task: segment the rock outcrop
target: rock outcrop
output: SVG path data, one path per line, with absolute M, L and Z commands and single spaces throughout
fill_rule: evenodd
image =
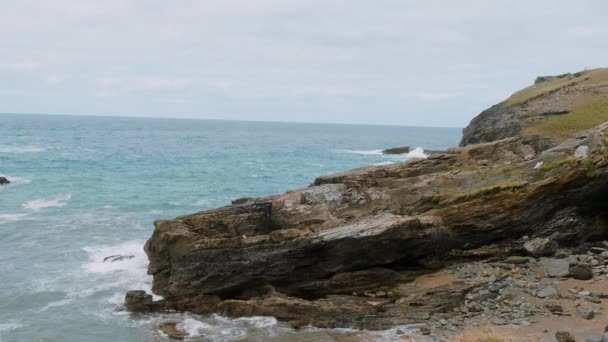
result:
M 556 76 L 544 76 L 537 78 L 535 84 L 514 94 L 506 100 L 484 111 L 472 120 L 470 124 L 464 129 L 460 146 L 494 141 L 511 137 L 522 137 L 539 152 L 553 146 L 576 133 L 596 126 L 608 120 L 608 69 L 597 69 Z
M 5 177 L 0 176 L 0 186 L 2 185 L 6 185 L 10 184 L 10 181 Z
M 433 313 L 450 311 L 462 304 L 472 285 L 461 281 L 451 281 L 428 287 L 411 284 L 414 277 L 462 260 L 530 254 L 523 245 L 537 237 L 542 244 L 528 247 L 540 255 L 550 254 L 547 248 L 568 247 L 605 235 L 608 182 L 608 127 L 607 123 L 581 133 L 539 154 L 526 138 L 517 137 L 451 149 L 447 153 L 397 164 L 369 167 L 318 178 L 310 187 L 271 197 L 238 200 L 230 206 L 156 222 L 154 232 L 144 248 L 150 260 L 149 272 L 153 277 L 153 292 L 166 297 L 163 301 L 151 303 L 150 298 L 140 292 L 130 294 L 130 305 L 140 309 L 191 311 L 197 313 L 219 312 L 229 316 L 269 315 L 292 322 L 293 326 L 352 327 L 378 329 L 401 324 L 424 321 Z
M 391 148 L 383 150 L 382 153 L 386 155 L 393 155 L 406 154 L 410 152 L 410 147 L 398 147 L 396 148 Z

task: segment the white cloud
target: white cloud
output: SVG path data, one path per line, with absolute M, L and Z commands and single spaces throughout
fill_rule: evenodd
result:
M 36 62 L 30 61 L 23 61 L 19 62 L 10 63 L 7 68 L 11 71 L 19 73 L 32 73 L 37 71 L 41 68 L 41 64 Z
M 186 78 L 146 78 L 124 77 L 103 77 L 97 80 L 97 96 L 110 96 L 126 92 L 139 92 L 143 93 L 158 92 L 180 92 L 190 89 L 193 85 L 193 80 Z
M 421 92 L 414 94 L 414 97 L 419 100 L 425 102 L 441 102 L 453 99 L 462 96 L 462 93 L 446 92 Z
M 52 73 L 48 75 L 47 75 L 45 79 L 45 82 L 49 85 L 54 86 L 62 84 L 66 81 L 67 77 L 66 75 L 58 73 Z

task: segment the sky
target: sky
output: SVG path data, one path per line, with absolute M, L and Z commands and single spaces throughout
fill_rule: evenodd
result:
M 212 119 L 289 121 L 463 127 L 482 110 L 504 99 L 515 91 L 531 84 L 537 75 L 550 75 L 606 66 L 608 51 L 608 0 L 458 0 L 297 0 L 171 0 L 0 0 L 0 112 L 202 118 Z

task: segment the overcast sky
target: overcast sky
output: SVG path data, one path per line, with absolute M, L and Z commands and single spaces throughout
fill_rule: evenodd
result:
M 561 73 L 606 65 L 608 50 L 608 1 L 512 0 L 421 1 L 407 0 L 223 0 L 219 1 L 203 0 L 0 0 L 0 112 L 181 117 L 224 119 L 365 123 L 462 127 L 481 110 L 505 98 L 514 91 L 532 83 L 536 75 Z

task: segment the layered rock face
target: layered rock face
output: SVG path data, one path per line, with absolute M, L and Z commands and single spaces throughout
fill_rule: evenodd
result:
M 494 141 L 510 137 L 523 136 L 526 141 L 538 151 L 554 146 L 577 132 L 591 128 L 608 120 L 608 69 L 596 69 L 570 74 L 565 74 L 557 76 L 542 76 L 537 78 L 535 84 L 514 94 L 506 100 L 486 110 L 472 120 L 470 124 L 464 129 L 460 146 Z
M 549 239 L 554 248 L 570 246 L 605 236 L 608 182 L 608 123 L 583 132 L 541 153 L 527 138 L 518 137 L 451 149 L 446 153 L 393 165 L 368 167 L 316 179 L 310 187 L 271 197 L 238 200 L 228 207 L 155 222 L 155 231 L 144 248 L 150 259 L 149 272 L 154 277 L 153 291 L 165 297 L 164 301 L 152 303 L 143 293 L 130 294 L 130 306 L 201 313 L 218 312 L 231 316 L 271 315 L 297 326 L 310 324 L 323 327 L 343 326 L 376 329 L 424 320 L 432 312 L 445 312 L 459 306 L 472 285 L 461 281 L 448 281 L 428 286 L 415 285 L 410 281 L 416 276 L 457 261 L 531 253 L 533 249 L 543 256 L 545 244 L 524 245 L 531 239 Z

